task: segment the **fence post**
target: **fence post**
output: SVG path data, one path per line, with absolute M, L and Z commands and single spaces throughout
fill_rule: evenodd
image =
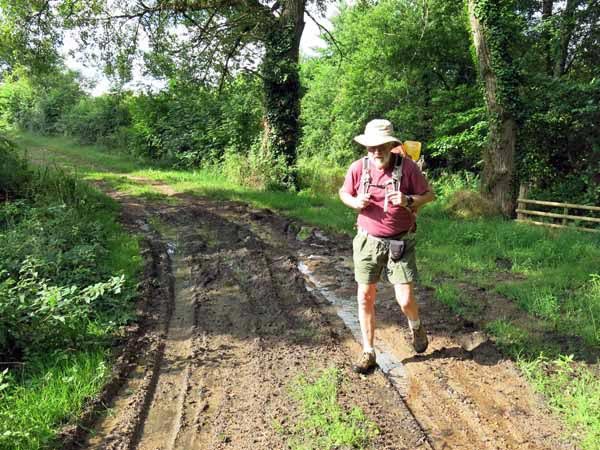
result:
M 528 194 L 529 186 L 529 185 L 525 183 L 521 183 L 519 187 L 519 190 L 518 199 L 526 199 Z M 521 202 L 519 202 L 517 203 L 517 207 L 520 211 L 520 209 L 525 209 L 527 205 Z M 526 215 L 519 212 L 517 214 L 517 220 L 521 220 L 525 219 Z

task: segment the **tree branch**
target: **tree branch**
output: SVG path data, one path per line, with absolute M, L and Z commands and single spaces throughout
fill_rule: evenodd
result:
M 241 35 L 236 40 L 230 51 L 227 53 L 224 66 L 220 78 L 218 90 L 219 94 L 221 94 L 225 79 L 229 73 L 228 70 L 229 63 L 231 59 L 235 54 L 241 42 Z
M 345 56 L 344 53 L 339 45 L 337 41 L 327 28 L 324 27 L 321 23 L 316 20 L 308 10 L 306 10 L 305 13 L 317 26 L 317 27 L 325 33 L 330 39 L 335 46 L 338 51 L 340 55 L 340 60 L 343 60 Z

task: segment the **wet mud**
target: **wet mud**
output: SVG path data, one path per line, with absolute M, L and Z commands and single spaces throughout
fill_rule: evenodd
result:
M 361 349 L 356 338 L 355 295 L 349 238 L 311 230 L 305 240 L 298 240 L 299 225 L 268 211 L 244 205 L 178 195 L 157 184 L 155 187 L 178 201 L 149 201 L 109 191 L 123 206 L 123 224 L 142 237 L 146 267 L 142 284 L 139 317 L 122 348 L 123 363 L 115 365 L 115 375 L 100 399 L 92 402 L 86 420 L 63 435 L 66 448 L 154 450 L 195 449 L 287 449 L 288 431 L 301 415 L 288 390 L 296 377 L 335 365 L 344 372 L 344 381 L 340 387 L 340 402 L 346 407 L 359 406 L 381 431 L 368 448 L 379 449 L 573 449 L 560 425 L 550 414 L 540 398 L 533 394 L 512 363 L 504 359 L 483 333 L 456 317 L 435 301 L 428 290 L 419 288 L 417 294 L 431 343 L 426 353 L 418 356 L 410 349 L 407 323 L 387 286 L 381 284 L 377 303 L 379 370 L 368 376 L 354 375 L 349 368 Z

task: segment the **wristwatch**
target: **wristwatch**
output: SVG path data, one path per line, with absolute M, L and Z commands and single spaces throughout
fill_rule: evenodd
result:
M 413 205 L 414 201 L 414 197 L 412 196 L 407 196 L 407 207 L 411 207 Z

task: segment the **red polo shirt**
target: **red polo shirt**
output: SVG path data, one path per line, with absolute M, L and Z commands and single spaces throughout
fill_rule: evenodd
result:
M 414 216 L 407 208 L 388 202 L 388 211 L 384 213 L 385 190 L 374 185 L 384 186 L 392 178 L 394 159 L 393 153 L 389 167 L 382 169 L 377 169 L 371 160 L 369 164 L 369 170 L 371 177 L 371 185 L 368 191 L 371 195 L 369 204 L 359 212 L 356 225 L 372 235 L 380 237 L 395 236 L 410 229 L 414 221 Z M 400 189 L 402 193 L 409 195 L 421 195 L 430 190 L 428 182 L 414 161 L 409 158 L 404 158 L 402 170 L 402 177 Z M 342 190 L 354 197 L 362 190 L 361 181 L 363 167 L 362 158 L 352 163 L 346 175 Z

